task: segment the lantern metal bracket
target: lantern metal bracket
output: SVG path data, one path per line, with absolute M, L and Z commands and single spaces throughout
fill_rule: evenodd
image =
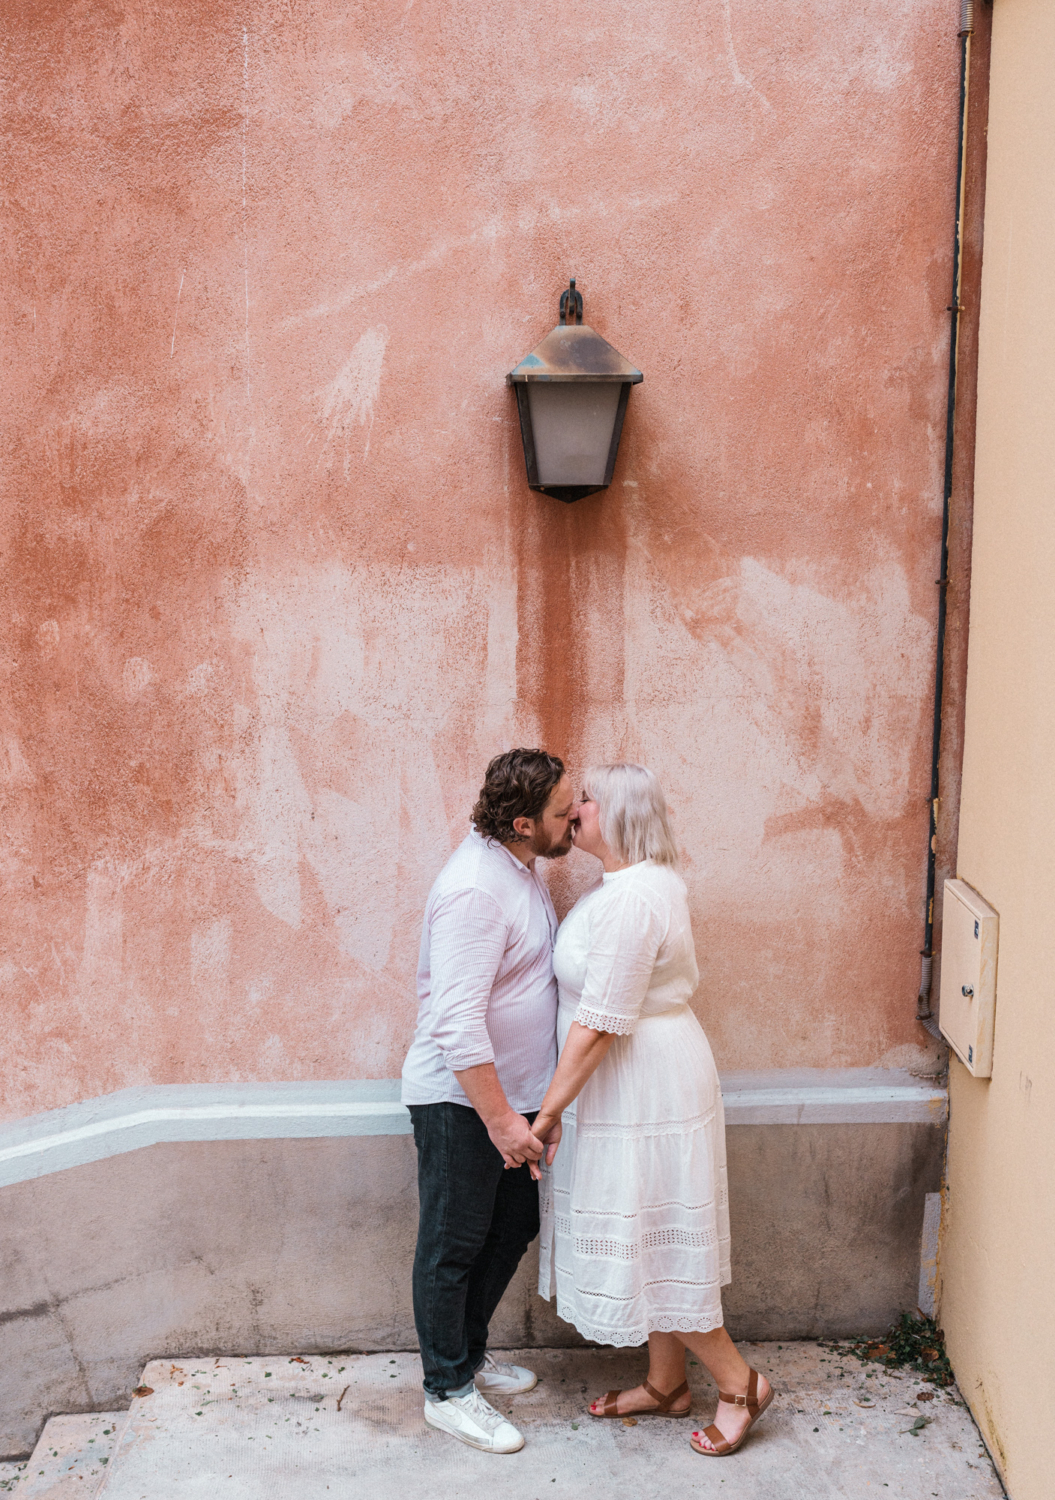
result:
M 568 314 L 570 310 L 574 324 L 581 325 L 583 321 L 583 298 L 581 293 L 576 290 L 576 278 L 572 277 L 570 281 L 569 288 L 562 293 L 559 305 L 559 326 L 567 326 Z

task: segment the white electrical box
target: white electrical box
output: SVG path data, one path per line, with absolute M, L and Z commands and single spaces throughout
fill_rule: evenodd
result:
M 939 1023 L 941 1032 L 973 1076 L 988 1078 L 992 1072 L 999 918 L 997 912 L 967 883 L 958 879 L 944 882 Z

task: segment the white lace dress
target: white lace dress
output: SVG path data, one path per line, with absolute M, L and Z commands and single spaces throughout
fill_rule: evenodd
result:
M 708 1039 L 687 1004 L 698 982 L 685 885 L 672 869 L 646 861 L 604 877 L 602 885 L 578 901 L 560 928 L 553 957 L 559 989 L 558 1042 L 562 1049 L 572 1021 L 617 1035 L 606 1056 L 563 1117 L 563 1138 L 552 1168 L 543 1171 L 539 1294 L 556 1300 L 558 1314 L 592 1341 L 614 1346 L 642 1345 L 651 1331 L 710 1331 L 723 1323 L 720 1287 L 731 1281 L 723 1102 Z

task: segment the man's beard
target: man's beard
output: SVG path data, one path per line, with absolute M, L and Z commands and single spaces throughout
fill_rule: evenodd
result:
M 533 856 L 554 859 L 564 857 L 570 853 L 572 846 L 572 830 L 570 826 L 561 840 L 551 839 L 543 831 L 539 831 L 531 841 L 531 848 Z

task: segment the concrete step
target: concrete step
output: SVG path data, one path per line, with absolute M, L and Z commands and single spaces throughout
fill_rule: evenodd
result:
M 9 1493 L 23 1500 L 90 1500 L 95 1496 L 106 1474 L 120 1430 L 129 1417 L 125 1411 L 55 1416 L 47 1422 L 30 1459 L 20 1463 L 0 1466 L 0 1494 Z
M 408 1353 L 337 1356 L 284 1355 L 152 1362 L 141 1377 L 151 1393 L 136 1399 L 115 1433 L 111 1417 L 56 1419 L 47 1426 L 32 1467 L 14 1488 L 19 1500 L 66 1500 L 74 1492 L 88 1500 L 263 1500 L 294 1495 L 300 1500 L 337 1500 L 352 1493 L 382 1500 L 429 1500 L 467 1493 L 483 1480 L 493 1500 L 664 1500 L 672 1494 L 735 1494 L 741 1500 L 874 1500 L 923 1500 L 1000 1500 L 1003 1492 L 955 1386 L 922 1404 L 915 1396 L 931 1389 L 904 1373 L 887 1374 L 806 1343 L 743 1345 L 745 1355 L 774 1382 L 778 1397 L 743 1450 L 718 1465 L 691 1452 L 688 1434 L 711 1420 L 716 1393 L 698 1366 L 690 1367 L 694 1420 L 641 1419 L 633 1425 L 590 1418 L 585 1409 L 589 1396 L 638 1383 L 647 1368 L 643 1350 L 528 1350 L 504 1355 L 539 1372 L 537 1389 L 501 1404 L 528 1439 L 521 1453 L 500 1457 L 477 1452 L 423 1425 L 420 1359 Z M 73 1448 L 44 1440 L 60 1433 L 56 1423 L 77 1423 L 77 1455 L 90 1445 L 90 1458 L 71 1468 Z M 109 1456 L 98 1447 L 105 1431 L 118 1444 Z M 915 1436 L 910 1429 L 919 1414 L 931 1419 Z

